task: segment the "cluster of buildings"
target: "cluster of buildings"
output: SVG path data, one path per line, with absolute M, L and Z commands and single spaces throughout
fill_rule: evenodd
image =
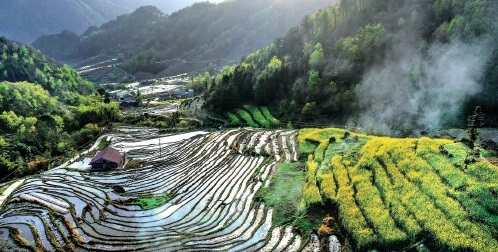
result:
M 146 95 L 146 98 L 153 100 L 160 100 L 160 101 L 176 99 L 182 99 L 191 98 L 195 97 L 195 93 L 193 89 L 189 89 L 186 91 L 168 91 L 160 92 L 153 94 Z M 116 91 L 110 92 L 110 96 L 112 100 L 119 103 L 121 108 L 126 107 L 138 106 L 140 105 L 135 96 L 127 90 L 120 90 Z
M 182 91 L 164 92 L 158 93 L 156 94 L 158 99 L 161 100 L 180 99 L 191 98 L 195 97 L 195 93 L 193 89 L 189 89 L 186 91 Z

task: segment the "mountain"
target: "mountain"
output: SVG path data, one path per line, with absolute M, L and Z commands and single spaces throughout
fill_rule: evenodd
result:
M 67 65 L 60 65 L 31 47 L 0 37 L 0 180 L 7 176 L 21 176 L 37 172 L 41 169 L 46 169 L 50 163 L 56 163 L 66 155 L 73 153 L 101 131 L 95 123 L 102 123 L 108 120 L 114 120 L 120 115 L 118 104 L 107 104 L 101 101 L 101 97 L 96 96 L 93 83 L 88 82 L 78 75 L 76 71 Z
M 165 13 L 169 14 L 191 5 L 197 2 L 206 2 L 206 0 L 202 0 L 201 1 L 197 0 L 112 0 L 115 2 L 124 4 L 133 10 L 139 8 L 137 7 L 149 5 L 155 6 Z M 226 0 L 207 0 L 212 3 L 220 3 Z
M 80 33 L 89 27 L 95 25 L 100 25 L 120 15 L 131 12 L 140 6 L 147 5 L 156 5 L 166 13 L 170 13 L 189 5 L 193 4 L 197 0 L 185 0 L 181 1 L 165 0 L 46 0 L 42 1 L 34 0 L 3 0 L 0 6 L 0 35 L 25 43 L 30 43 L 38 37 L 45 34 L 51 34 L 60 32 L 64 30 L 69 30 Z M 220 0 L 210 1 L 213 2 L 219 2 Z
M 298 24 L 304 16 L 329 5 L 331 1 L 321 0 L 294 0 L 290 1 L 272 0 L 261 0 L 251 1 L 235 0 L 216 4 L 205 2 L 195 4 L 170 15 L 163 14 L 159 9 L 149 6 L 140 8 L 130 14 L 123 15 L 99 27 L 91 27 L 79 37 L 73 33 L 67 32 L 53 35 L 43 36 L 36 40 L 33 45 L 44 53 L 59 60 L 67 60 L 77 58 L 83 59 L 103 53 L 114 55 L 122 54 L 125 61 L 123 65 L 131 72 L 146 71 L 157 73 L 171 66 L 170 60 L 178 59 L 193 62 L 224 60 L 239 60 L 241 56 L 271 43 L 277 38 L 284 35 L 288 29 Z M 162 61 L 168 63 L 158 65 L 155 61 Z
M 467 125 L 465 118 L 479 104 L 486 115 L 486 126 L 495 126 L 498 115 L 498 3 L 484 0 L 461 1 L 455 0 L 392 1 L 370 0 L 343 0 L 304 19 L 299 27 L 291 29 L 284 38 L 265 48 L 245 56 L 239 65 L 224 69 L 221 74 L 208 80 L 196 81 L 197 89 L 206 87 L 206 106 L 220 114 L 236 109 L 247 103 L 269 106 L 284 121 L 302 124 L 309 122 L 328 124 L 358 126 L 381 134 L 396 135 L 408 135 L 433 129 Z

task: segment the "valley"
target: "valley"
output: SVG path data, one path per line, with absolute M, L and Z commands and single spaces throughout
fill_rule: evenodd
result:
M 441 251 L 498 252 L 498 2 L 486 0 L 395 0 L 230 0 L 222 1 L 116 0 L 19 1 L 7 0 L 0 8 L 0 251 L 304 251 L 309 252 L 392 251 L 422 252 Z M 68 25 L 75 30 L 61 30 Z

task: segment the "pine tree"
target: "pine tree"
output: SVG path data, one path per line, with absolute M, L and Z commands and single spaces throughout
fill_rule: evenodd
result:
M 474 111 L 474 113 L 467 118 L 467 131 L 469 134 L 469 138 L 470 138 L 467 144 L 470 150 L 467 153 L 465 160 L 465 169 L 467 169 L 468 165 L 471 163 L 475 162 L 476 151 L 475 150 L 475 144 L 479 137 L 479 128 L 483 126 L 484 124 L 484 115 L 482 112 L 482 108 L 479 106 L 477 106 Z
M 484 124 L 484 115 L 480 106 L 477 106 L 475 109 L 473 114 L 468 117 L 467 122 L 467 132 L 469 133 L 470 141 L 469 146 L 472 151 L 475 147 L 475 143 L 479 137 L 479 128 L 483 126 Z

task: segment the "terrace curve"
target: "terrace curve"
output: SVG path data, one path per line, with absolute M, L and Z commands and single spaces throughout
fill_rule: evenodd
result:
M 229 251 L 282 251 L 313 250 L 318 240 L 313 238 L 307 246 L 299 235 L 294 233 L 292 226 L 272 228 L 271 220 L 273 210 L 253 201 L 257 189 L 268 185 L 267 178 L 272 177 L 279 161 L 297 161 L 297 131 L 246 129 L 236 129 L 212 133 L 202 132 L 189 133 L 182 136 L 160 136 L 157 131 L 149 130 L 145 133 L 139 128 L 123 128 L 121 132 L 113 135 L 112 146 L 117 149 L 127 150 L 129 157 L 146 161 L 142 168 L 130 170 L 118 170 L 106 173 L 91 173 L 87 174 L 61 169 L 52 170 L 37 177 L 29 178 L 13 193 L 0 215 L 0 240 L 12 240 L 20 247 L 41 251 L 210 251 L 218 250 Z M 134 203 L 137 199 L 168 195 L 169 201 L 144 210 Z M 125 193 L 117 194 L 112 188 L 118 185 L 124 188 Z

